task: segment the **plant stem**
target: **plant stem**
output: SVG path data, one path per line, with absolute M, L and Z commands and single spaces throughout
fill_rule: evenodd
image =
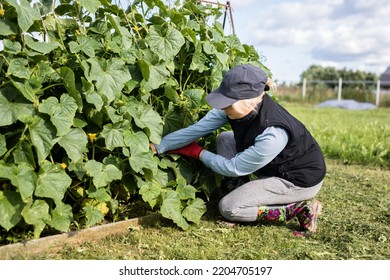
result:
M 92 144 L 92 158 L 94 161 L 95 157 L 95 144 Z

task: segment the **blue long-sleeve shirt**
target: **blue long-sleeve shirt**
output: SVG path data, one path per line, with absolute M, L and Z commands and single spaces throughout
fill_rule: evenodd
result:
M 232 177 L 244 176 L 252 173 L 265 166 L 271 161 L 284 149 L 288 142 L 288 134 L 284 128 L 276 126 L 272 126 L 267 128 L 259 135 L 255 139 L 255 143 L 251 146 L 242 152 L 238 153 L 235 157 L 228 159 L 206 150 L 201 153 L 200 160 L 208 167 L 214 171 L 225 176 Z M 212 109 L 200 120 L 192 125 L 169 134 L 163 137 L 159 145 L 155 145 L 158 153 L 161 154 L 167 151 L 180 148 L 191 143 L 196 140 L 212 132 L 228 123 L 228 119 L 224 110 Z

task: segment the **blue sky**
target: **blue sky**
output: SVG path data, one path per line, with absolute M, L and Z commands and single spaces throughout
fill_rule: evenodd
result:
M 229 0 L 233 11 L 233 20 L 236 33 L 242 43 L 253 45 L 265 58 L 264 64 L 270 68 L 276 80 L 290 82 L 298 81 L 301 73 L 311 65 L 333 66 L 339 69 L 343 68 L 373 72 L 379 75 L 390 66 L 390 2 L 385 0 L 258 0 Z M 230 28 L 226 25 L 225 29 L 226 33 L 231 32 Z M 220 1 L 223 5 L 227 1 Z

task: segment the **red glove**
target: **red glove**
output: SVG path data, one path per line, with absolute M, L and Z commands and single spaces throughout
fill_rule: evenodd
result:
M 192 143 L 188 145 L 178 149 L 168 151 L 167 153 L 176 154 L 178 154 L 191 157 L 197 159 L 199 159 L 199 156 L 203 148 L 195 142 L 192 142 Z

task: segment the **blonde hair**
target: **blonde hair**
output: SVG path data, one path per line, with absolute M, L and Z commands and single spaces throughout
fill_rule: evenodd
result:
M 260 95 L 260 96 L 254 98 L 248 99 L 239 100 L 227 108 L 225 110 L 229 118 L 234 119 L 239 119 L 244 117 L 254 110 L 259 103 L 263 100 L 264 96 L 266 93 L 264 90 Z M 276 88 L 276 84 L 272 79 L 268 79 L 266 86 L 268 86 L 267 92 L 269 90 L 276 91 L 277 87 Z
M 269 77 L 266 83 L 266 87 L 267 85 L 269 89 L 270 90 L 274 92 L 277 91 L 277 84 L 271 79 Z

